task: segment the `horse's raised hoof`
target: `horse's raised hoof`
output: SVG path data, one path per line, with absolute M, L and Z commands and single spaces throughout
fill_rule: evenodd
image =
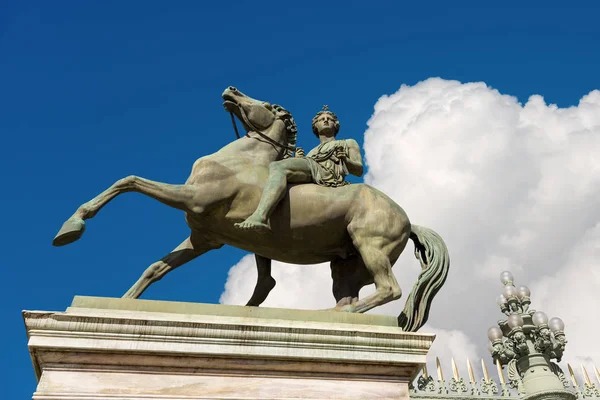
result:
M 83 219 L 77 218 L 70 218 L 64 223 L 59 231 L 53 240 L 52 244 L 55 246 L 63 246 L 71 243 L 79 239 L 82 235 L 85 230 L 85 223 Z

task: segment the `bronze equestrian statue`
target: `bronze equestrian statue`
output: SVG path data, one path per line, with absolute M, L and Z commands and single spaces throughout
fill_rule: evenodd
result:
M 397 321 L 404 331 L 417 331 L 427 320 L 432 300 L 444 283 L 449 269 L 449 255 L 442 238 L 430 229 L 411 224 L 403 209 L 385 194 L 366 184 L 327 185 L 322 183 L 340 177 L 317 168 L 318 174 L 293 181 L 279 162 L 295 158 L 297 128 L 291 114 L 282 107 L 250 98 L 232 86 L 223 92 L 224 107 L 241 121 L 247 134 L 214 153 L 200 158 L 193 164 L 191 173 L 184 185 L 165 184 L 135 176 L 125 177 L 79 208 L 63 225 L 52 243 L 57 246 L 66 245 L 80 238 L 85 228 L 85 220 L 92 218 L 101 208 L 118 195 L 127 192 L 138 192 L 183 211 L 191 231 L 190 235 L 170 253 L 147 268 L 135 284 L 123 296 L 137 299 L 148 286 L 176 268 L 207 252 L 228 244 L 255 254 L 259 272 L 257 284 L 248 305 L 259 306 L 276 283 L 270 273 L 271 259 L 296 264 L 331 263 L 334 296 L 337 302 L 335 310 L 361 313 L 401 297 L 401 290 L 392 272 L 392 267 L 410 239 L 414 242 L 416 256 L 421 264 L 422 270 Z M 267 202 L 258 220 L 265 225 L 257 228 L 245 223 L 257 210 L 270 175 L 279 167 L 291 184 Z M 362 163 L 349 153 L 354 141 L 347 141 L 345 150 L 335 149 L 329 152 L 335 155 L 334 165 L 362 174 Z M 360 288 L 375 283 L 376 292 L 362 299 L 358 298 Z M 346 166 L 339 165 L 340 158 Z

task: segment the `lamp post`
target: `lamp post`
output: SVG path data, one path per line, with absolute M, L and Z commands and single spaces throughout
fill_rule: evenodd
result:
M 577 395 L 565 389 L 568 384 L 563 372 L 557 364 L 550 360 L 555 359 L 560 362 L 567 342 L 564 331 L 564 322 L 559 318 L 553 318 L 549 320 L 547 315 L 541 311 L 529 310 L 531 291 L 525 286 L 515 287 L 513 274 L 505 270 L 501 275 L 501 281 L 504 286 L 502 293 L 496 300 L 502 312 L 508 317 L 498 321 L 498 325 L 488 329 L 489 349 L 495 363 L 499 362 L 502 366 L 507 366 L 507 373 L 510 385 L 517 389 L 522 398 L 527 400 L 564 399 L 575 400 Z

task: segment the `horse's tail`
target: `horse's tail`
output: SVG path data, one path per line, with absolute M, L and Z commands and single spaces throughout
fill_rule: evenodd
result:
M 417 281 L 407 299 L 404 309 L 398 318 L 398 324 L 405 331 L 415 332 L 427 321 L 432 301 L 434 297 L 443 285 L 447 277 L 450 265 L 449 254 L 446 245 L 440 236 L 435 232 L 427 228 L 414 225 L 412 225 L 410 237 L 413 241 L 415 245 L 415 256 L 420 261 L 422 269 Z

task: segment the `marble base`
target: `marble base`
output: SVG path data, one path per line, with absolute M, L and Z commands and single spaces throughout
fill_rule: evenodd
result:
M 74 400 L 105 399 L 118 400 L 167 399 L 171 400 L 198 399 L 409 399 L 408 385 L 425 362 L 426 355 L 434 339 L 432 334 L 403 333 L 396 325 L 396 317 L 301 310 L 290 310 L 141 300 L 77 297 L 65 312 L 23 311 L 30 351 L 38 384 L 33 400 L 64 399 Z

